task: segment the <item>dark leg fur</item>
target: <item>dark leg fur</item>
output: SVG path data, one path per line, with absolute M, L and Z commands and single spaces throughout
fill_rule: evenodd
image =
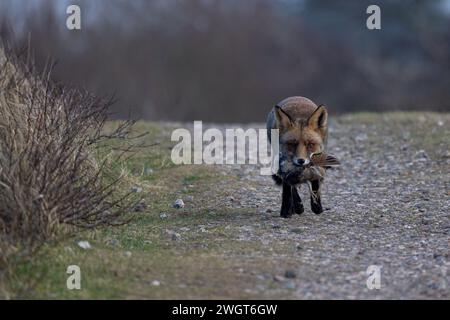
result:
M 320 189 L 320 181 L 318 180 L 311 182 L 312 186 L 312 192 L 313 194 L 311 196 L 311 209 L 315 214 L 319 214 L 323 212 L 323 209 L 321 204 Z
M 292 187 L 286 183 L 283 183 L 282 200 L 282 204 L 281 209 L 280 216 L 284 218 L 288 218 L 292 216 L 293 212 L 292 195 Z
M 283 181 L 282 182 L 282 178 L 281 178 L 277 175 L 273 174 L 275 175 L 272 175 L 272 179 L 275 181 L 276 185 L 282 185 Z
M 304 211 L 304 207 L 301 199 L 298 192 L 297 188 L 293 186 L 291 191 L 293 200 L 294 212 L 297 214 L 302 214 Z

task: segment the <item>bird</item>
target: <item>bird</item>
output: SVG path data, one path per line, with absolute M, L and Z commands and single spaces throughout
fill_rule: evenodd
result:
M 328 168 L 338 166 L 342 163 L 338 160 L 336 156 L 322 152 L 317 152 L 319 153 L 315 153 L 311 154 L 310 159 L 310 166 L 318 166 Z

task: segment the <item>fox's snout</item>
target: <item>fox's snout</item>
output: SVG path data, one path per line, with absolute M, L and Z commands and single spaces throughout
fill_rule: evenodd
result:
M 297 157 L 294 157 L 293 160 L 293 164 L 298 167 L 303 167 L 309 164 L 309 159 L 305 159 Z

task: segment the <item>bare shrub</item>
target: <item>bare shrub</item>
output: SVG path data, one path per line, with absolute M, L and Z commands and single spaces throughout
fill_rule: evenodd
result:
M 5 275 L 12 259 L 19 260 L 32 256 L 42 243 L 55 237 L 61 229 L 60 225 L 91 228 L 97 226 L 121 223 L 120 214 L 126 205 L 127 193 L 119 195 L 115 193 L 120 177 L 112 175 L 108 164 L 108 153 L 102 161 L 93 155 L 104 140 L 119 139 L 127 136 L 132 123 L 127 121 L 111 134 L 105 135 L 102 131 L 111 101 L 94 97 L 87 92 L 55 85 L 50 82 L 51 67 L 38 76 L 30 65 L 19 61 L 0 47 L 0 278 Z

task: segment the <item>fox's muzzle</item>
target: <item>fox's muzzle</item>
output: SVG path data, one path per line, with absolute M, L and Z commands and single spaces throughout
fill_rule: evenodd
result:
M 289 161 L 285 159 L 281 158 L 280 163 L 278 175 L 287 183 L 293 185 L 300 183 L 305 169 L 304 162 L 298 161 L 296 163 L 293 161 Z
M 310 161 L 307 159 L 300 158 L 296 157 L 294 157 L 293 162 L 294 165 L 298 167 L 304 167 L 308 165 Z

